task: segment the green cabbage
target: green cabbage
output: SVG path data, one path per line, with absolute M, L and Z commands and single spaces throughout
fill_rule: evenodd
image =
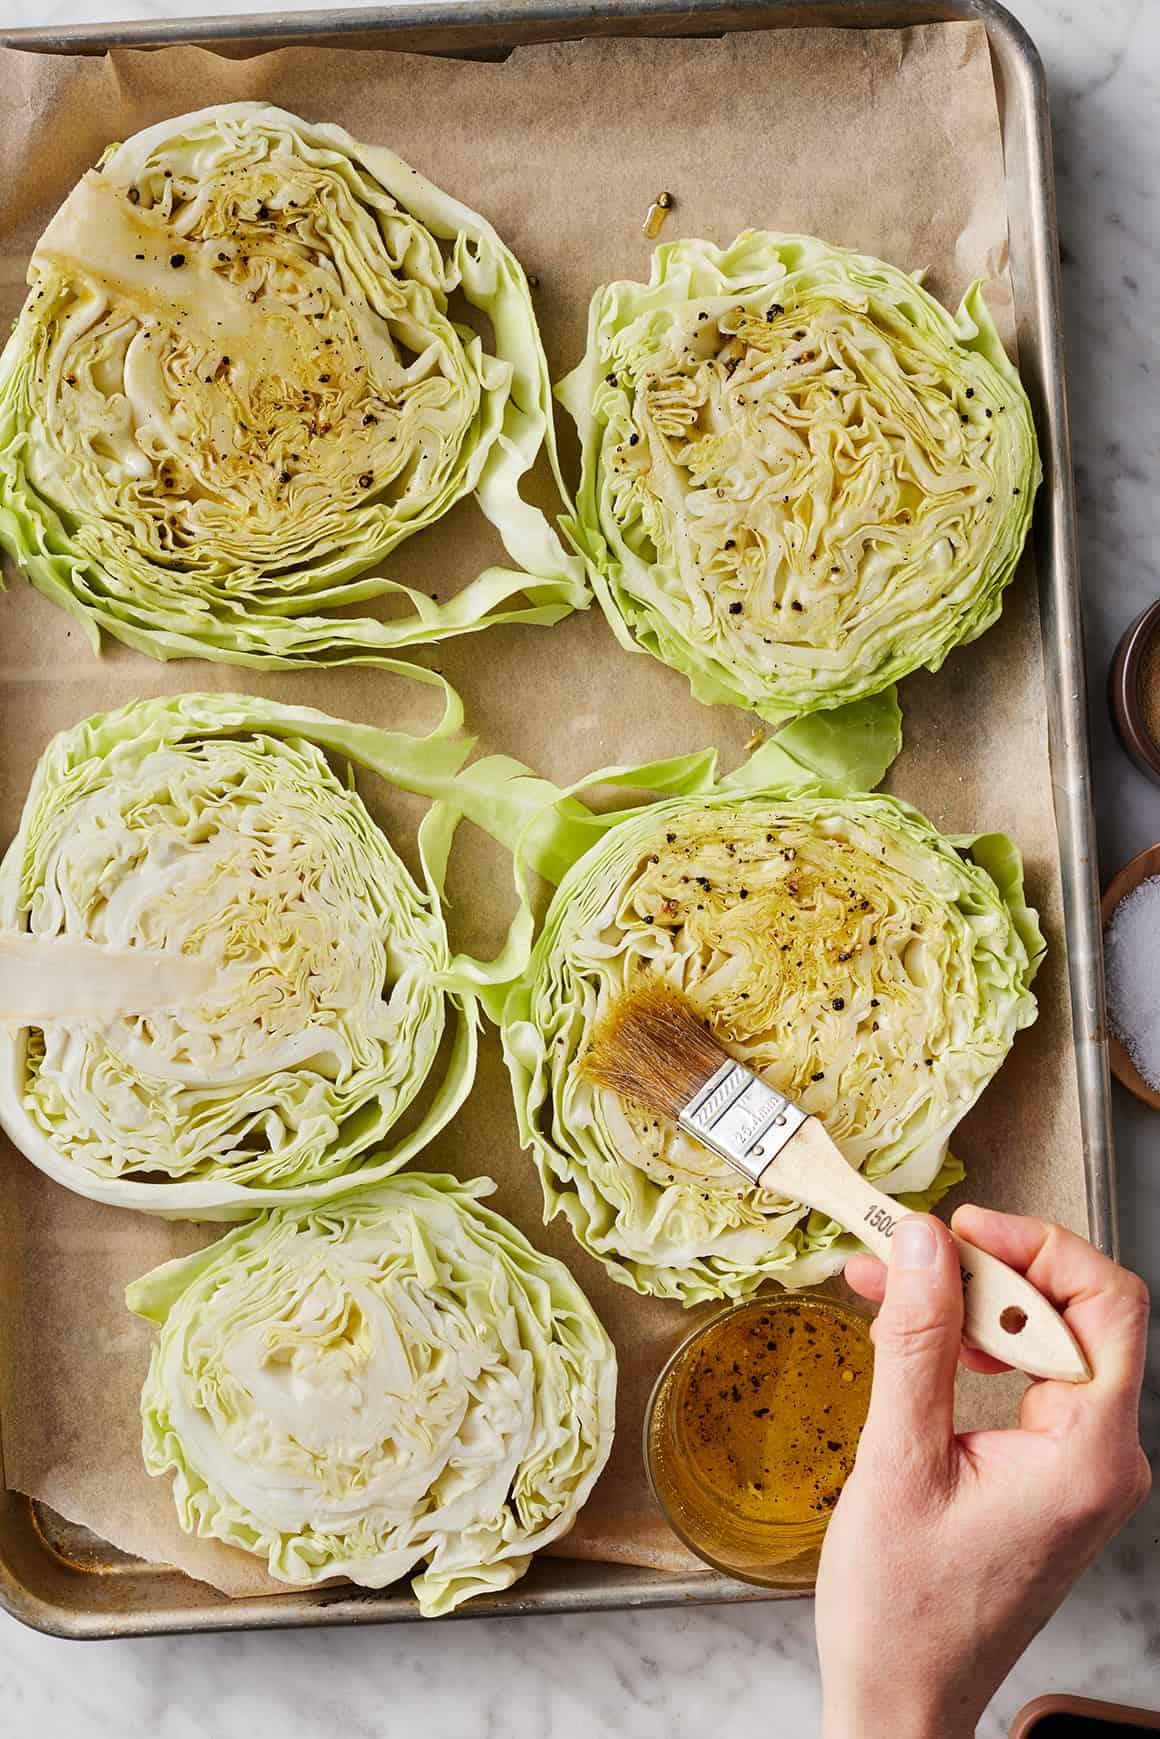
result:
M 685 673 L 700 701 L 746 705 L 772 721 L 827 708 L 873 693 L 920 666 L 937 669 L 951 648 L 978 636 L 997 619 L 1028 530 L 1040 469 L 1029 403 L 975 284 L 954 319 L 911 277 L 882 262 L 804 237 L 750 231 L 723 250 L 703 241 L 683 240 L 657 249 L 650 281 L 606 284 L 592 298 L 585 359 L 556 390 L 578 424 L 583 473 L 574 517 L 566 522 L 617 638 Z
M 274 1211 L 188 1258 L 165 1264 L 127 1289 L 129 1307 L 161 1327 L 142 1397 L 144 1462 L 152 1475 L 175 1472 L 174 1497 L 182 1528 L 265 1557 L 272 1577 L 301 1587 L 342 1575 L 365 1587 L 383 1588 L 427 1563 L 412 1584 L 425 1617 L 447 1613 L 474 1595 L 506 1588 L 526 1571 L 533 1553 L 569 1529 L 607 1459 L 613 1434 L 616 1379 L 615 1351 L 584 1295 L 562 1264 L 537 1253 L 514 1227 L 479 1203 L 491 1184 L 409 1174 L 309 1212 Z
M 547 369 L 524 271 L 487 222 L 384 149 L 259 103 L 229 103 L 161 123 L 116 146 L 79 182 L 36 246 L 27 301 L 0 364 L 0 540 L 35 585 L 82 623 L 95 648 L 103 631 L 154 657 L 195 656 L 250 666 L 380 662 L 383 652 L 508 621 L 553 622 L 588 598 L 581 567 L 519 490 L 543 443 L 559 483 Z M 382 558 L 473 491 L 519 570 L 489 569 L 444 603 L 381 574 Z M 341 616 L 344 607 L 389 595 L 396 609 L 385 621 Z M 490 342 L 452 316 L 460 296 L 490 324 Z
M 324 750 L 406 788 L 438 797 L 449 791 L 471 744 L 458 735 L 458 702 L 448 690 L 448 711 L 425 740 L 334 720 L 320 712 L 232 695 L 188 695 L 144 701 L 86 721 L 54 737 L 37 767 L 19 831 L 0 869 L 0 941 L 21 941 L 29 955 L 29 1011 L 21 1023 L 0 1026 L 0 1120 L 17 1147 L 55 1180 L 93 1199 L 178 1217 L 239 1218 L 265 1205 L 321 1200 L 399 1167 L 445 1125 L 470 1090 L 476 1061 L 476 998 L 454 974 L 439 898 L 456 814 L 444 800 L 431 805 L 418 833 L 423 885 L 417 883 Z M 155 964 L 178 986 L 170 1000 L 139 996 L 141 971 Z M 69 948 L 95 951 L 79 987 L 68 983 Z M 8 964 L 19 1003 L 20 967 Z M 66 970 L 52 972 L 56 949 Z
M 1004 836 L 947 840 L 911 806 L 884 795 L 851 794 L 832 766 L 828 785 L 794 776 L 776 739 L 733 776 L 718 780 L 712 758 L 641 771 L 635 782 L 677 789 L 683 794 L 582 824 L 574 797 L 557 812 L 561 856 L 570 857 L 526 970 L 505 995 L 501 1025 L 523 1142 L 533 1150 L 549 1219 L 563 1212 L 581 1244 L 627 1286 L 685 1303 L 748 1294 L 770 1277 L 796 1288 L 834 1274 L 857 1243 L 821 1214 L 757 1189 L 677 1128 L 588 1081 L 581 1066 L 594 1027 L 625 990 L 660 979 L 684 991 L 733 1053 L 822 1120 L 851 1164 L 911 1206 L 930 1206 L 963 1172 L 947 1150 L 954 1128 L 999 1068 L 1016 1034 L 1036 1017 L 1030 982 L 1045 945 L 1024 897 L 1019 853 Z M 551 823 L 542 819 L 526 829 L 540 834 L 541 868 Z

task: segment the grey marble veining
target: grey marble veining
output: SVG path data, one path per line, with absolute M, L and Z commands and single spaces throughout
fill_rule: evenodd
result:
M 724 1728 L 731 1734 L 805 1739 L 816 1730 L 818 1708 L 810 1606 L 793 1602 L 732 1609 L 442 1625 L 420 1628 L 187 1638 L 78 1647 L 47 1639 L 0 1618 L 0 1734 L 98 1739 L 388 1739 L 687 1739 Z M 1121 629 L 1160 592 L 1160 156 L 1160 3 L 1156 0 L 1013 0 L 1048 65 L 1055 121 L 1067 340 L 1081 524 L 1098 816 L 1104 872 L 1160 837 L 1160 794 L 1122 756 L 1108 728 L 1102 682 Z M 1000 1691 L 980 1728 L 981 1739 L 1001 1739 L 1021 1703 L 1051 1688 L 1160 1705 L 1160 1502 L 1157 1498 L 1089 1574 Z M 1116 1091 L 1123 1255 L 1160 1289 L 1160 1123 Z M 44 24 L 189 12 L 188 0 L 0 0 L 0 25 Z M 1160 1441 L 1160 1358 L 1154 1345 L 1144 1426 L 1151 1449 Z M 230 0 L 198 0 L 202 11 L 233 11 Z

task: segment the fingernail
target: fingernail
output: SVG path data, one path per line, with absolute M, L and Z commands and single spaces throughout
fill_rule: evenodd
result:
M 936 1236 L 931 1226 L 925 1219 L 903 1219 L 895 1229 L 892 1241 L 892 1265 L 903 1270 L 929 1269 L 935 1262 L 937 1250 Z

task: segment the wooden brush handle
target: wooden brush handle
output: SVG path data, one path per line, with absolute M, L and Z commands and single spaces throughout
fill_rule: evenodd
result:
M 975 1347 L 1031 1375 L 1076 1382 L 1090 1380 L 1090 1370 L 1064 1319 L 1022 1274 L 953 1234 L 957 1248 L 964 1285 L 964 1338 Z M 894 1228 L 909 1210 L 873 1186 L 846 1161 L 822 1125 L 811 1116 L 761 1176 L 761 1185 L 829 1215 L 888 1264 Z

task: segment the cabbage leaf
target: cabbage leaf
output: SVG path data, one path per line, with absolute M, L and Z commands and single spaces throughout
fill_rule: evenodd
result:
M 582 476 L 574 514 L 565 522 L 611 625 L 625 649 L 646 651 L 686 675 L 698 700 L 749 707 L 772 722 L 840 705 L 878 691 L 919 667 L 937 670 L 951 648 L 976 637 L 996 621 L 1029 527 L 1040 467 L 1029 403 L 976 283 L 953 318 L 918 282 L 889 264 L 805 237 L 748 230 L 728 248 L 686 239 L 656 249 L 650 281 L 605 284 L 592 297 L 585 357 L 556 391 L 576 422 L 582 448 Z
M 424 1616 L 441 1616 L 476 1595 L 504 1589 L 525 1573 L 533 1553 L 569 1529 L 607 1460 L 615 1424 L 615 1351 L 586 1298 L 563 1264 L 538 1253 L 511 1224 L 481 1204 L 494 1185 L 409 1173 L 320 1208 L 274 1211 L 232 1231 L 208 1248 L 160 1267 L 128 1288 L 127 1304 L 159 1328 L 142 1400 L 144 1458 L 150 1474 L 174 1473 L 173 1495 L 182 1528 L 263 1557 L 273 1578 L 301 1588 L 342 1575 L 367 1588 L 384 1588 L 419 1568 L 412 1585 Z
M 1030 986 L 1045 944 L 1024 894 L 1019 851 L 1004 836 L 946 839 L 914 808 L 892 797 L 854 792 L 830 771 L 829 783 L 788 774 L 775 738 L 734 774 L 718 777 L 713 756 L 620 776 L 679 794 L 581 823 L 575 793 L 525 826 L 544 868 L 555 814 L 560 858 L 568 858 L 527 967 L 491 1004 L 498 1009 L 522 1139 L 535 1158 L 549 1219 L 563 1213 L 581 1244 L 627 1287 L 687 1303 L 747 1295 L 771 1277 L 796 1288 L 835 1274 L 857 1242 L 824 1216 L 750 1185 L 687 1134 L 588 1081 L 581 1068 L 593 1029 L 624 991 L 662 979 L 687 995 L 729 1050 L 823 1122 L 851 1164 L 912 1207 L 930 1207 L 963 1173 L 948 1147 L 955 1127 L 989 1082 L 1037 1008 Z
M 0 363 L 0 540 L 35 585 L 81 623 L 95 648 L 103 632 L 157 658 L 194 656 L 255 667 L 318 663 L 379 663 L 395 649 L 511 621 L 552 623 L 589 599 L 581 565 L 519 489 L 543 445 L 560 489 L 548 373 L 525 272 L 488 223 L 387 150 L 260 103 L 230 103 L 162 122 L 111 148 L 62 205 L 32 254 L 29 295 Z M 490 568 L 443 601 L 380 572 L 381 561 L 471 493 L 501 535 L 516 569 Z M 384 620 L 340 614 L 374 597 L 393 600 Z M 453 315 L 459 297 L 492 329 L 489 341 Z
M 459 734 L 459 699 L 437 678 L 414 672 L 444 689 L 447 704 L 440 724 L 426 739 L 340 721 L 315 710 L 222 693 L 146 700 L 85 721 L 53 738 L 39 763 L 16 837 L 0 868 L 0 939 L 19 942 L 33 959 L 9 974 L 17 1001 L 25 977 L 33 1000 L 24 1018 L 0 1027 L 0 1120 L 17 1147 L 55 1180 L 93 1199 L 177 1217 L 236 1219 L 267 1205 L 322 1200 L 404 1165 L 448 1122 L 471 1088 L 479 1018 L 473 988 L 455 975 L 439 898 L 458 811 L 447 800 L 471 743 Z M 417 833 L 421 876 L 416 881 L 344 776 L 352 762 L 407 790 L 434 797 Z M 54 961 L 72 947 L 94 951 L 82 1000 Z M 169 1000 L 139 995 L 141 972 L 152 967 L 181 977 Z

